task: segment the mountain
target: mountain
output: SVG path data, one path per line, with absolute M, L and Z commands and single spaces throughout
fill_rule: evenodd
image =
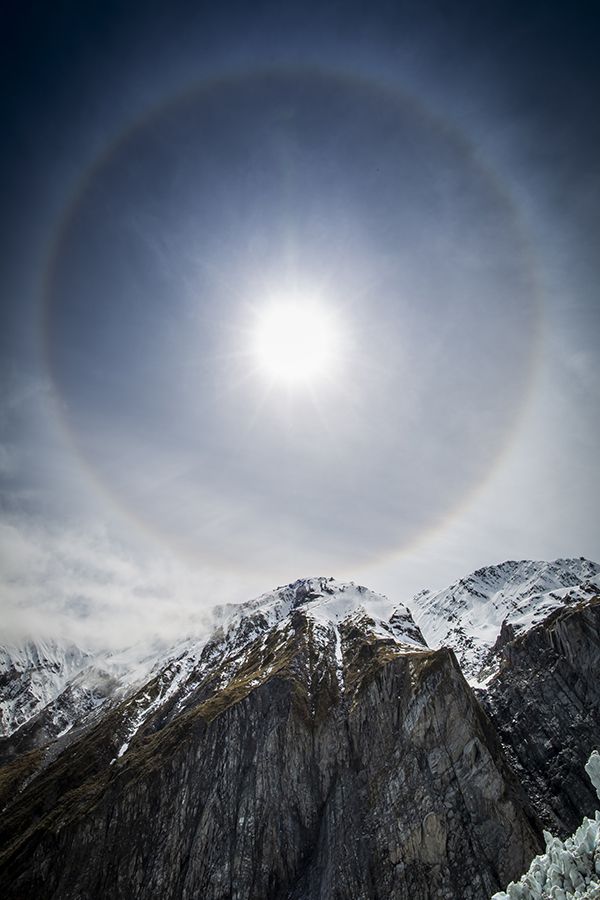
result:
M 79 730 L 96 716 L 130 693 L 135 686 L 143 686 L 154 666 L 163 664 L 167 648 L 158 640 L 149 645 L 136 645 L 120 652 L 82 649 L 71 641 L 54 639 L 50 640 L 29 640 L 21 646 L 8 643 L 0 646 L 0 764 L 26 751 L 65 736 L 75 727 Z
M 66 735 L 75 727 L 79 730 L 98 714 L 131 695 L 123 733 L 131 737 L 156 708 L 164 706 L 176 694 L 179 698 L 221 657 L 221 689 L 225 687 L 244 663 L 243 650 L 261 635 L 284 626 L 292 611 L 300 606 L 310 624 L 315 642 L 326 645 L 333 640 L 337 661 L 340 654 L 340 624 L 356 621 L 375 635 L 411 646 L 426 646 L 406 607 L 394 607 L 387 599 L 364 588 L 322 579 L 306 579 L 265 594 L 245 604 L 217 607 L 213 610 L 216 627 L 208 639 L 188 638 L 169 648 L 158 642 L 134 645 L 120 652 L 82 650 L 70 641 L 28 641 L 23 648 L 7 645 L 0 647 L 0 682 L 3 698 L 0 704 L 0 760 Z M 149 695 L 146 688 L 133 697 L 134 690 L 144 688 L 152 675 L 159 687 Z
M 478 700 L 490 718 L 512 768 L 525 789 L 543 826 L 564 835 L 576 829 L 584 809 L 593 810 L 593 795 L 583 769 L 589 752 L 600 745 L 600 685 L 596 676 L 600 669 L 600 565 L 582 558 L 551 561 L 511 561 L 480 569 L 439 592 L 422 591 L 410 604 L 416 620 L 431 645 L 452 646 L 468 680 L 477 690 Z
M 506 633 L 498 642 L 499 670 L 478 697 L 493 725 L 511 766 L 527 793 L 542 824 L 554 832 L 562 835 L 572 833 L 582 819 L 582 813 L 592 814 L 595 809 L 595 797 L 583 770 L 590 752 L 600 745 L 600 595 L 596 595 L 553 611 L 540 623 L 514 636 Z
M 583 764 L 600 739 L 597 675 L 600 599 L 592 591 L 600 567 L 582 560 L 548 563 L 508 563 L 475 573 L 440 594 L 419 597 L 410 610 L 362 587 L 328 578 L 303 579 L 245 603 L 216 608 L 211 635 L 186 638 L 173 647 L 132 648 L 120 655 L 67 652 L 72 666 L 55 650 L 27 670 L 14 649 L 3 658 L 2 678 L 26 695 L 27 672 L 35 672 L 36 700 L 16 720 L 16 689 L 10 688 L 7 734 L 0 740 L 0 773 L 0 885 L 7 900 L 91 898 L 215 898 L 312 900 L 316 898 L 486 898 L 519 877 L 542 846 L 542 827 L 571 828 L 596 799 L 583 775 Z M 480 622 L 487 602 L 493 625 L 470 646 L 456 647 L 471 678 L 486 655 L 493 654 L 484 688 L 473 690 L 452 647 L 429 648 L 423 637 L 446 633 L 453 595 L 465 600 L 452 624 L 474 639 L 474 607 Z
M 0 647 L 0 736 L 11 734 L 54 700 L 61 692 L 72 676 L 83 668 L 90 658 L 90 654 L 70 642 L 46 641 L 28 641 L 21 646 L 7 644 Z
M 552 562 L 523 560 L 511 561 L 480 569 L 438 592 L 423 591 L 409 604 L 422 631 L 431 647 L 448 646 L 454 649 L 464 672 L 472 683 L 477 684 L 489 677 L 497 670 L 500 658 L 493 650 L 503 630 L 513 636 L 524 633 L 539 624 L 552 612 L 569 604 L 573 605 L 600 593 L 600 565 L 583 558 L 575 559 L 559 559 Z

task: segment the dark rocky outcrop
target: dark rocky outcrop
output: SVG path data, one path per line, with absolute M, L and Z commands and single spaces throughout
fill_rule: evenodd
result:
M 600 745 L 600 597 L 556 610 L 543 623 L 520 635 L 505 633 L 497 645 L 502 661 L 500 672 L 479 696 L 496 729 L 508 757 L 544 825 L 552 831 L 564 835 L 574 831 L 584 813 L 592 816 L 597 804 L 594 791 L 584 771 L 584 765 L 591 752 Z
M 5 900 L 75 900 L 81 898 L 258 900 L 262 898 L 304 900 L 388 898 L 486 898 L 524 869 L 539 846 L 538 829 L 523 792 L 508 766 L 493 729 L 463 677 L 452 650 L 407 649 L 368 630 L 368 622 L 353 621 L 339 627 L 343 666 L 338 672 L 334 632 L 316 635 L 314 624 L 297 610 L 273 647 L 262 635 L 245 651 L 244 662 L 224 690 L 214 670 L 198 684 L 192 698 L 148 720 L 124 755 L 115 759 L 121 708 L 114 710 L 40 770 L 40 758 L 32 758 L 24 770 L 3 773 L 23 788 L 18 798 L 5 790 L 0 881 Z

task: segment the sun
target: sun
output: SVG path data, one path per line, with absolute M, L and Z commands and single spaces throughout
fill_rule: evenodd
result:
M 324 306 L 314 302 L 298 300 L 288 301 L 273 302 L 258 312 L 253 337 L 253 353 L 259 370 L 273 382 L 290 385 L 312 384 L 331 375 L 339 362 L 340 354 L 340 330 L 334 314 Z

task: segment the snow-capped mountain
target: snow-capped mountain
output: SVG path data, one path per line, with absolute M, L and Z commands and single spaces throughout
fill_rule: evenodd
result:
M 551 562 L 509 562 L 477 571 L 441 592 L 418 594 L 411 610 L 361 586 L 328 578 L 304 578 L 242 604 L 216 607 L 211 632 L 187 636 L 174 645 L 133 646 L 119 653 L 93 652 L 58 642 L 7 648 L 0 659 L 0 684 L 5 733 L 0 742 L 0 892 L 7 900 L 96 898 L 246 900 L 264 897 L 297 900 L 458 897 L 484 900 L 522 874 L 542 847 L 542 826 L 564 835 L 577 825 L 593 800 L 582 766 L 600 739 L 600 598 L 598 565 L 580 559 Z M 496 674 L 475 692 L 462 675 L 466 671 L 472 683 L 484 664 Z M 430 639 L 439 649 L 427 647 L 419 622 Z
M 267 638 L 273 629 L 284 639 L 293 612 L 300 610 L 310 624 L 315 642 L 324 650 L 333 648 L 339 666 L 341 658 L 341 631 L 354 622 L 380 639 L 392 641 L 406 647 L 425 647 L 425 642 L 406 607 L 392 604 L 387 598 L 352 583 L 341 583 L 332 578 L 308 578 L 273 590 L 245 603 L 216 607 L 214 611 L 215 628 L 212 634 L 187 638 L 169 647 L 157 641 L 153 645 L 137 644 L 120 652 L 82 650 L 68 641 L 29 642 L 22 648 L 7 645 L 0 649 L 0 683 L 4 685 L 0 707 L 0 736 L 7 737 L 21 729 L 27 747 L 66 735 L 75 726 L 81 728 L 98 712 L 132 697 L 130 707 L 123 717 L 128 720 L 122 729 L 123 739 L 118 756 L 123 755 L 136 731 L 161 707 L 177 697 L 181 707 L 185 702 L 185 694 L 200 685 L 205 672 L 220 660 L 220 689 L 224 688 L 246 661 L 244 650 L 263 634 Z M 143 688 L 152 676 L 155 680 L 155 690 L 151 695 Z
M 95 713 L 115 704 L 135 688 L 144 684 L 155 666 L 164 665 L 167 648 L 164 642 L 137 644 L 120 651 L 83 649 L 70 640 L 29 640 L 21 646 L 9 642 L 0 647 L 0 760 L 5 756 L 4 747 L 27 749 L 66 735 L 75 726 L 82 728 Z
M 481 711 L 450 652 L 428 650 L 407 608 L 351 583 L 313 577 L 279 588 L 243 605 L 216 610 L 216 627 L 209 639 L 183 641 L 156 664 L 144 684 L 107 703 L 46 746 L 21 745 L 17 758 L 0 772 L 0 841 L 8 849 L 0 857 L 0 885 L 7 900 L 39 897 L 66 900 L 80 896 L 175 900 L 200 896 L 210 900 L 294 897 L 298 900 L 386 896 L 420 900 L 444 889 L 447 851 L 462 864 L 451 869 L 457 896 L 464 896 L 478 877 L 487 895 L 524 870 L 539 843 L 524 811 L 524 797 L 481 721 Z M 475 860 L 464 860 L 475 823 L 482 822 L 485 850 L 491 860 L 478 875 Z M 34 719 L 12 734 L 12 750 L 34 724 Z M 506 847 L 506 859 L 498 857 L 497 846 Z M 447 752 L 458 758 L 448 765 Z
M 344 657 L 353 627 L 373 640 L 392 644 L 403 650 L 424 650 L 426 644 L 407 607 L 390 603 L 388 599 L 361 586 L 323 577 L 302 579 L 264 594 L 249 602 L 215 609 L 216 628 L 208 640 L 190 640 L 170 651 L 168 661 L 156 675 L 153 692 L 143 690 L 132 697 L 124 717 L 123 740 L 116 755 L 118 759 L 126 752 L 134 735 L 157 713 L 178 714 L 194 705 L 200 695 L 224 693 L 234 684 L 243 690 L 257 687 L 275 674 L 287 660 L 286 648 L 295 639 L 299 621 L 309 634 L 314 653 L 312 666 L 334 671 L 339 691 L 345 691 Z
M 71 642 L 51 640 L 29 640 L 22 645 L 8 644 L 0 645 L 0 684 L 1 688 L 0 711 L 0 736 L 10 734 L 58 697 L 69 681 L 91 661 L 91 654 Z
M 283 637 L 294 611 L 301 610 L 311 627 L 315 642 L 323 648 L 332 648 L 339 666 L 341 634 L 354 620 L 376 637 L 406 646 L 429 647 L 450 646 L 456 651 L 463 671 L 473 684 L 481 686 L 497 668 L 498 660 L 492 652 L 503 626 L 510 625 L 517 634 L 542 621 L 554 610 L 600 592 L 600 566 L 583 558 L 550 562 L 510 561 L 483 568 L 438 592 L 423 591 L 410 602 L 411 610 L 363 587 L 329 578 L 308 578 L 277 588 L 245 603 L 214 607 L 214 631 L 189 637 L 171 646 L 158 642 L 134 645 L 118 652 L 82 649 L 70 641 L 29 641 L 21 647 L 8 644 L 0 647 L 0 739 L 23 728 L 24 746 L 32 746 L 66 734 L 75 726 L 82 728 L 96 713 L 135 696 L 121 748 L 125 748 L 141 724 L 172 697 L 184 695 L 218 659 L 221 665 L 221 689 L 245 663 L 244 649 L 262 635 L 266 641 L 272 629 Z M 136 694 L 153 676 L 158 689 L 150 700 Z
M 582 558 L 551 561 L 509 561 L 480 569 L 440 591 L 432 592 L 426 590 L 416 595 L 409 604 L 417 624 L 431 647 L 450 646 L 456 652 L 465 675 L 475 684 L 481 684 L 496 671 L 498 660 L 491 652 L 504 627 L 510 626 L 510 634 L 516 636 L 540 623 L 556 609 L 582 601 L 600 593 L 600 565 Z
M 361 621 L 375 636 L 404 645 L 421 648 L 426 644 L 407 607 L 392 603 L 384 596 L 373 592 L 362 586 L 321 577 L 302 579 L 264 594 L 245 604 L 216 609 L 216 617 L 222 621 L 214 637 L 222 634 L 225 647 L 240 650 L 261 633 L 273 627 L 282 627 L 295 611 L 300 611 L 313 626 L 318 640 L 340 642 L 340 627 L 353 621 Z

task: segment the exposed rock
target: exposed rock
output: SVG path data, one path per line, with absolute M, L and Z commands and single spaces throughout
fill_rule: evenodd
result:
M 595 808 L 595 796 L 583 768 L 590 753 L 600 742 L 600 597 L 574 605 L 558 609 L 539 625 L 505 643 L 500 651 L 503 662 L 500 671 L 479 696 L 502 741 L 505 751 L 545 826 L 560 834 L 572 833 L 584 813 L 591 814 Z
M 451 648 L 429 649 L 409 611 L 364 588 L 324 578 L 300 580 L 242 605 L 221 607 L 210 639 L 188 639 L 156 657 L 115 661 L 79 658 L 72 672 L 59 672 L 58 693 L 27 712 L 19 727 L 0 741 L 0 751 L 9 762 L 0 771 L 0 892 L 8 900 L 230 900 L 432 900 L 440 898 L 483 900 L 519 876 L 542 846 L 542 824 L 567 834 L 597 802 L 582 769 L 592 748 L 600 745 L 599 648 L 600 602 L 583 579 L 599 567 L 585 561 L 504 565 L 474 574 L 496 591 L 489 640 L 475 648 L 478 666 L 485 657 L 491 673 L 485 690 L 472 691 Z M 47 682 L 41 665 L 36 671 L 37 685 L 51 685 L 57 674 L 51 663 Z M 525 571 L 529 579 L 524 598 L 514 592 Z M 472 577 L 460 583 L 472 592 Z M 14 697 L 6 707 L 15 718 Z M 509 597 L 513 613 L 502 611 Z
M 128 704 L 118 707 L 26 782 L 20 796 L 9 801 L 2 819 L 1 883 L 6 900 L 93 898 L 249 898 L 398 898 L 462 897 L 485 898 L 521 872 L 541 844 L 524 794 L 506 764 L 495 734 L 463 677 L 452 652 L 407 645 L 363 611 L 356 611 L 335 625 L 322 624 L 297 604 L 282 625 L 256 635 L 225 687 L 220 676 L 231 661 L 223 658 L 187 680 L 196 686 L 182 698 L 174 694 L 144 722 L 120 758 L 118 733 Z

